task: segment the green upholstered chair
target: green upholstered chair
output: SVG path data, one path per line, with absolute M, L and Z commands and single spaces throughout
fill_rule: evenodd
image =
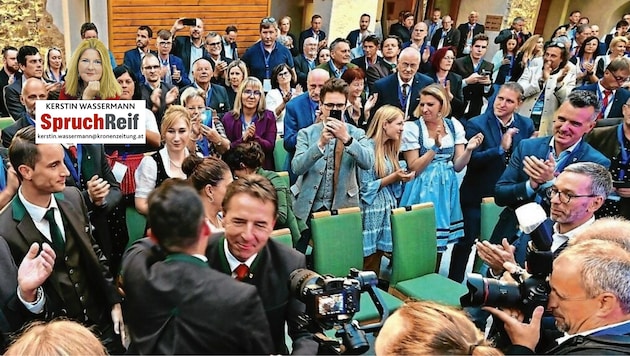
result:
M 421 300 L 429 300 L 453 306 L 460 306 L 459 297 L 467 292 L 466 287 L 434 272 L 437 258 L 437 248 L 436 227 L 434 207 L 432 203 L 424 203 L 406 207 L 393 209 L 391 218 L 392 222 L 393 249 L 392 256 L 392 272 L 389 292 L 400 298 L 410 297 Z
M 343 277 L 348 275 L 350 268 L 363 269 L 363 235 L 361 210 L 357 207 L 331 211 L 326 211 L 314 213 L 311 222 L 311 226 L 313 246 L 313 262 L 314 270 L 321 274 L 328 274 L 338 277 Z M 368 294 L 364 292 L 361 296 L 360 305 L 360 310 L 353 318 L 363 324 L 375 322 L 379 320 L 379 314 Z M 381 290 L 377 290 L 383 299 L 385 308 L 391 313 L 403 304 L 401 300 Z
M 275 171 L 279 172 L 280 171 L 286 171 L 288 167 L 284 166 L 288 156 L 288 152 L 285 149 L 283 143 L 283 139 L 277 139 L 275 145 L 273 153 Z
M 286 228 L 275 230 L 274 230 L 271 235 L 270 237 L 276 241 L 288 247 L 293 248 L 293 244 L 292 237 L 290 229 Z
M 480 241 L 489 240 L 496 225 L 499 219 L 499 216 L 504 208 L 497 205 L 494 201 L 494 197 L 486 197 L 482 199 L 481 208 L 481 224 L 480 235 L 478 239 Z M 483 260 L 476 254 L 474 264 L 472 271 L 478 274 L 483 264 Z
M 5 128 L 11 125 L 15 122 L 12 117 L 8 116 L 10 117 L 1 117 L 0 120 L 0 130 Z
M 128 231 L 129 240 L 127 246 L 127 248 L 132 245 L 135 241 L 144 237 L 144 235 L 146 224 L 146 218 L 141 214 L 133 207 L 126 207 L 126 220 Z

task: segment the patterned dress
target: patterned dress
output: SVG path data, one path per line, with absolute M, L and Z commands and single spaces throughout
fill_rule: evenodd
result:
M 397 207 L 397 199 L 400 198 L 402 191 L 402 182 L 397 182 L 381 188 L 381 178 L 377 177 L 374 166 L 367 170 L 359 169 L 360 187 L 360 202 L 363 218 L 363 249 L 364 257 L 374 254 L 378 250 L 386 252 L 392 252 L 391 210 Z M 391 174 L 394 170 L 392 162 L 386 160 L 387 174 Z M 370 138 L 368 142 L 372 150 L 374 150 L 374 141 Z
M 466 144 L 464 127 L 456 119 L 445 119 L 447 135 L 440 140 L 442 147 L 422 173 L 405 185 L 403 194 L 401 199 L 400 206 L 408 206 L 421 203 L 431 202 L 435 205 L 437 236 L 437 244 L 438 252 L 445 252 L 448 243 L 455 242 L 463 236 L 463 218 L 461 210 L 459 188 L 453 161 L 456 144 Z M 414 121 L 409 121 L 405 123 L 401 147 L 401 151 L 419 150 L 420 157 L 426 153 L 435 143 L 434 139 L 429 137 L 425 121 L 421 118 Z

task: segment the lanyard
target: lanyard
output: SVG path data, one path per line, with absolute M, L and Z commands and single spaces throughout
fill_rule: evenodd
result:
M 261 40 L 260 45 L 260 47 L 263 54 L 263 56 L 265 67 L 265 79 L 269 79 L 271 78 L 270 61 L 271 54 L 275 48 L 275 44 L 274 42 L 274 46 L 271 51 L 271 52 L 267 52 L 264 47 L 264 46 Z
M 75 168 L 73 163 L 70 157 L 70 154 L 66 151 L 64 158 L 64 162 L 74 179 L 77 187 L 81 187 L 81 181 L 80 181 L 82 161 L 82 145 L 78 144 L 76 145 L 77 151 L 77 168 Z
M 312 116 L 312 122 L 315 123 L 316 117 L 316 112 L 318 109 L 318 103 L 315 102 L 309 98 L 309 102 Z
M 248 125 L 246 122 L 243 114 L 240 115 L 240 119 L 242 126 L 242 132 L 245 132 L 249 126 L 250 126 L 256 122 L 258 118 L 258 114 L 255 114 L 252 119 L 252 120 Z
M 619 142 L 621 154 L 620 171 L 618 176 L 619 180 L 624 180 L 627 167 L 628 163 L 630 159 L 626 150 L 624 143 L 623 125 L 619 125 L 617 131 L 617 138 Z

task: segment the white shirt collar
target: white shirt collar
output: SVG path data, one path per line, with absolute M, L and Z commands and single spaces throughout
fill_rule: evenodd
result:
M 31 203 L 24 196 L 22 192 L 22 186 L 18 190 L 18 196 L 25 208 L 27 212 L 31 217 L 32 220 L 36 222 L 40 222 L 43 220 L 46 213 L 50 208 L 54 208 L 59 209 L 55 198 L 53 194 L 51 194 L 50 202 L 48 207 L 41 207 Z
M 552 242 L 551 251 L 554 252 L 562 245 L 567 241 L 574 237 L 595 221 L 595 217 L 591 215 L 591 218 L 582 224 L 565 233 L 558 233 L 558 223 L 555 223 L 553 227 L 554 232 L 552 237 L 553 241 Z
M 403 84 L 408 84 L 411 88 L 413 81 L 414 77 L 412 77 L 410 81 L 406 82 L 403 81 L 399 74 L 397 74 L 398 84 L 399 82 L 399 87 L 402 87 Z
M 225 238 L 224 241 L 224 249 L 227 261 L 230 267 L 230 270 L 233 271 L 242 263 L 246 264 L 248 268 L 251 268 L 251 266 L 253 262 L 257 256 L 257 254 L 255 254 L 248 259 L 244 262 L 239 261 L 230 251 L 228 245 L 227 238 Z
M 551 148 L 551 152 L 553 152 L 556 157 L 559 156 L 559 153 L 555 151 L 554 137 L 552 136 L 549 142 L 549 147 Z M 562 152 L 566 151 L 570 153 L 573 151 L 582 140 L 582 138 L 580 138 L 577 142 Z
M 607 325 L 575 334 L 571 334 L 565 333 L 565 335 L 556 339 L 556 341 L 559 345 L 564 342 L 573 337 L 578 335 L 585 336 L 590 335 L 603 330 L 613 328 L 622 325 L 626 323 L 630 323 L 630 320 L 626 320 L 618 323 Z

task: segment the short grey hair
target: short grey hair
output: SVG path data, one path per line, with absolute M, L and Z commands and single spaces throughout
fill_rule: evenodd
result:
M 599 196 L 605 199 L 612 190 L 612 177 L 609 171 L 603 166 L 599 164 L 591 162 L 579 162 L 568 165 L 562 172 L 569 172 L 584 175 L 589 177 L 591 181 L 591 194 Z

